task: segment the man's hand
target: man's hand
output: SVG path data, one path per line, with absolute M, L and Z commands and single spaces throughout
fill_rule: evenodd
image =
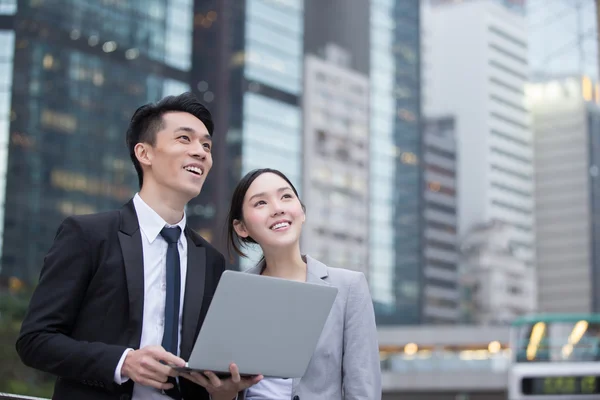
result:
M 230 366 L 231 377 L 227 379 L 221 380 L 212 371 L 206 371 L 202 374 L 197 372 L 185 373 L 180 373 L 180 376 L 206 388 L 213 400 L 231 400 L 235 398 L 238 392 L 242 391 L 254 385 L 264 378 L 260 375 L 246 378 L 241 378 L 239 371 L 236 365 L 232 363 Z
M 173 388 L 172 384 L 166 383 L 169 376 L 177 377 L 177 372 L 168 365 L 185 366 L 184 360 L 168 352 L 162 346 L 148 346 L 141 349 L 130 351 L 126 356 L 121 369 L 121 375 L 130 379 L 139 384 L 162 390 Z

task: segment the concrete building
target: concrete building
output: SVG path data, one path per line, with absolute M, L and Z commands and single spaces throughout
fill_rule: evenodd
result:
M 424 186 L 424 217 L 425 221 L 424 232 L 424 289 L 423 314 L 425 323 L 449 323 L 458 322 L 459 316 L 458 259 L 457 245 L 458 241 L 457 230 L 457 196 L 456 187 L 457 183 L 456 170 L 457 158 L 454 119 L 450 117 L 424 119 L 423 142 Z
M 595 102 L 600 94 L 594 87 L 592 80 L 586 77 L 573 77 L 529 85 L 527 89 L 529 105 L 532 109 L 535 150 L 535 187 L 539 307 L 542 312 L 598 312 L 600 305 L 600 246 L 599 242 L 600 216 L 600 108 Z
M 528 75 L 526 22 L 520 8 L 514 8 L 514 3 L 488 0 L 475 0 L 457 3 L 446 2 L 424 8 L 424 31 L 427 45 L 424 51 L 424 115 L 454 115 L 456 123 L 458 152 L 461 156 L 458 163 L 459 233 L 464 235 L 477 224 L 497 220 L 505 222 L 514 228 L 510 245 L 515 248 L 515 254 L 531 266 L 535 265 L 534 238 L 533 165 L 533 149 L 529 114 L 524 105 L 524 88 Z
M 512 240 L 514 227 L 506 223 L 495 220 L 475 227 L 461 239 L 461 286 L 464 292 L 463 307 L 465 322 L 481 324 L 508 324 L 519 316 L 534 312 L 536 308 L 536 289 L 535 270 L 527 265 L 517 254 Z
M 368 276 L 369 231 L 368 226 L 369 205 L 368 194 L 369 162 L 369 138 L 368 134 L 369 114 L 369 78 L 349 68 L 349 54 L 338 46 L 330 44 L 326 47 L 324 59 L 310 54 L 305 57 L 304 80 L 305 84 L 303 101 L 304 119 L 304 189 L 303 200 L 309 205 L 303 235 L 303 250 L 329 265 L 361 271 Z

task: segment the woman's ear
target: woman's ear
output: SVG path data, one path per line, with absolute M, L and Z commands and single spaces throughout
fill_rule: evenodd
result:
M 233 222 L 233 226 L 236 233 L 239 237 L 243 238 L 247 238 L 249 235 L 243 222 L 239 220 L 235 219 Z

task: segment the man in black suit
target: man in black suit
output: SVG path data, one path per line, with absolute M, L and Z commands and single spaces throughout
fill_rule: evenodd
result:
M 186 204 L 199 194 L 212 163 L 211 151 L 213 124 L 209 111 L 191 94 L 187 93 L 140 107 L 133 116 L 126 136 L 131 158 L 139 177 L 140 191 L 122 209 L 98 214 L 68 217 L 60 226 L 52 246 L 45 258 L 38 285 L 32 297 L 16 346 L 25 365 L 57 375 L 53 399 L 144 400 L 174 399 L 230 400 L 236 397 L 236 393 L 258 382 L 262 377 L 241 379 L 235 365 L 231 366 L 231 379 L 220 380 L 210 371 L 205 376 L 178 375 L 168 364 L 183 366 L 188 358 L 225 265 L 224 256 L 187 226 L 184 210 Z

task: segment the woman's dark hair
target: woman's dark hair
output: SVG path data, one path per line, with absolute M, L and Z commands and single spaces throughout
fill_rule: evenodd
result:
M 290 186 L 296 196 L 299 200 L 303 210 L 305 211 L 305 206 L 300 200 L 297 190 L 291 182 L 283 173 L 278 170 L 267 168 L 256 169 L 247 173 L 238 183 L 233 192 L 230 208 L 227 220 L 227 245 L 230 258 L 234 252 L 243 257 L 247 257 L 246 253 L 242 252 L 242 248 L 248 246 L 248 244 L 256 244 L 256 241 L 250 237 L 243 238 L 236 234 L 233 224 L 235 220 L 243 221 L 243 206 L 245 196 L 249 188 L 256 178 L 265 173 L 272 173 L 284 179 Z
M 134 113 L 131 119 L 126 135 L 126 141 L 131 159 L 138 175 L 139 185 L 141 189 L 143 182 L 143 171 L 139 162 L 135 154 L 135 146 L 139 143 L 147 143 L 154 146 L 156 142 L 156 135 L 163 127 L 163 114 L 170 112 L 185 112 L 191 114 L 200 120 L 206 127 L 211 137 L 214 130 L 214 126 L 211 114 L 207 108 L 199 102 L 197 98 L 190 92 L 187 92 L 177 96 L 168 96 L 156 103 L 149 103 L 138 108 Z

